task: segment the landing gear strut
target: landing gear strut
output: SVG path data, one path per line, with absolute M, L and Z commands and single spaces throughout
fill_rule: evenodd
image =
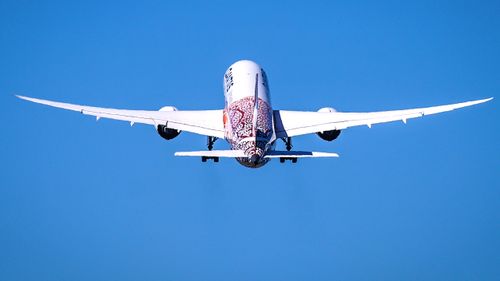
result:
M 292 147 L 293 147 L 291 139 L 291 137 L 282 138 L 282 139 L 285 143 L 285 146 L 287 151 L 291 151 Z M 293 163 L 297 163 L 297 158 L 295 157 L 280 157 L 280 163 L 286 163 L 284 162 L 288 160 L 291 161 Z
M 281 139 L 285 142 L 286 148 L 286 150 L 289 151 L 291 150 L 293 146 L 292 147 L 291 137 L 285 137 L 287 138 L 283 138 Z
M 207 147 L 209 151 L 211 151 L 215 142 L 217 139 L 216 137 L 208 136 L 207 139 Z M 220 162 L 219 161 L 219 157 L 203 156 L 201 158 L 202 162 L 207 162 L 207 160 L 212 160 L 216 163 Z
M 207 139 L 207 144 L 208 150 L 212 151 L 211 150 L 213 149 L 213 145 L 218 138 L 216 137 L 208 136 Z

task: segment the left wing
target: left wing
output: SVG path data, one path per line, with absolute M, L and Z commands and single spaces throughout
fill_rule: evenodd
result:
M 209 136 L 220 138 L 224 138 L 223 114 L 221 110 L 180 111 L 159 111 L 137 110 L 130 110 L 107 108 L 96 107 L 58 102 L 22 96 L 17 95 L 18 98 L 37 103 L 68 110 L 77 111 L 83 114 L 88 115 L 96 116 L 97 120 L 100 118 L 106 118 L 118 120 L 127 121 L 132 125 L 135 123 L 147 124 L 156 126 L 161 125 L 165 125 L 169 128 Z
M 494 98 L 483 99 L 453 104 L 430 107 L 402 110 L 398 110 L 374 112 L 363 112 L 359 113 L 353 112 L 314 112 L 274 110 L 274 119 L 276 130 L 276 134 L 278 138 L 289 137 L 333 130 L 342 130 L 350 127 L 364 125 L 370 127 L 374 124 L 396 121 L 402 121 L 406 123 L 407 119 L 415 118 L 424 116 L 453 110 L 482 103 L 489 101 Z

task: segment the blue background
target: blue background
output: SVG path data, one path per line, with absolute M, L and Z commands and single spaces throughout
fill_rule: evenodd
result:
M 498 100 L 458 111 L 401 122 L 348 129 L 333 143 L 324 142 L 314 135 L 294 138 L 295 149 L 339 152 L 340 159 L 303 160 L 295 165 L 274 161 L 259 170 L 246 169 L 230 158 L 217 163 L 202 164 L 198 159 L 173 157 L 175 151 L 205 149 L 206 138 L 186 133 L 167 143 L 150 127 L 94 118 L 17 100 L 13 93 L 89 105 L 154 110 L 169 104 L 182 109 L 215 109 L 223 107 L 222 76 L 228 65 L 240 59 L 252 59 L 261 64 L 269 76 L 274 109 L 315 110 L 329 105 L 343 111 L 372 111 L 436 105 L 497 96 L 500 88 L 500 2 L 496 1 L 367 1 L 247 2 L 91 1 L 4 1 L 0 1 L 0 95 L 2 130 L 0 141 L 0 280 L 500 280 L 500 165 Z M 215 148 L 224 149 L 229 145 L 219 140 Z

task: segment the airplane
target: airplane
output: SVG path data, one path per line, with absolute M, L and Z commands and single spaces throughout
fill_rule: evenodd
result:
M 410 109 L 372 112 L 339 112 L 328 106 L 315 111 L 272 110 L 268 78 L 265 71 L 255 62 L 248 60 L 240 60 L 231 65 L 224 74 L 223 87 L 225 98 L 225 109 L 185 111 L 167 105 L 158 110 L 131 110 L 95 107 L 65 103 L 16 95 L 20 99 L 95 116 L 96 120 L 106 118 L 130 122 L 131 126 L 137 123 L 153 125 L 160 136 L 167 140 L 174 139 L 183 131 L 206 136 L 208 150 L 200 151 L 176 152 L 174 156 L 184 156 L 201 157 L 202 163 L 211 160 L 218 163 L 220 157 L 234 158 L 244 166 L 252 168 L 262 167 L 273 158 L 279 159 L 281 163 L 288 161 L 296 163 L 298 158 L 339 157 L 337 153 L 302 151 L 292 151 L 292 137 L 308 134 L 316 134 L 325 141 L 332 141 L 338 138 L 342 130 L 356 126 L 370 126 L 380 123 L 399 121 L 406 123 L 408 119 L 449 111 L 490 101 L 493 97 L 484 99 L 445 105 Z M 214 142 L 218 139 L 225 139 L 230 145 L 231 150 L 213 150 Z M 286 151 L 276 151 L 276 142 L 279 138 L 285 143 Z

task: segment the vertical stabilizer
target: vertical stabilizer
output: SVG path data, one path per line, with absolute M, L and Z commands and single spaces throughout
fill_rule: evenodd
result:
M 253 134 L 254 137 L 257 138 L 257 129 L 258 111 L 259 104 L 258 101 L 258 74 L 256 74 L 255 81 L 254 101 L 253 118 L 252 122 Z

